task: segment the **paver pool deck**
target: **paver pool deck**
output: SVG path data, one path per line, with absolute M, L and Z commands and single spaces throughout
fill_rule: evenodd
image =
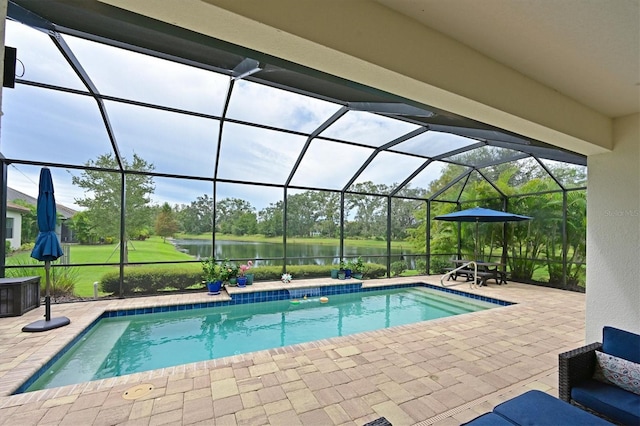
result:
M 585 344 L 585 294 L 511 282 L 505 286 L 495 284 L 471 290 L 468 284 L 460 282 L 454 289 L 513 302 L 517 304 L 468 314 L 291 346 L 74 385 L 16 395 L 10 394 L 104 311 L 211 301 L 218 297 L 201 293 L 56 304 L 52 304 L 52 317 L 67 316 L 72 322 L 68 326 L 42 333 L 23 333 L 21 327 L 42 318 L 44 306 L 18 317 L 0 318 L 0 425 L 7 425 L 236 425 L 361 425 L 384 416 L 392 425 L 457 425 L 490 410 L 499 403 L 531 389 L 541 390 L 554 396 L 558 394 L 558 354 Z M 231 288 L 237 292 L 341 283 L 330 279 L 295 280 L 286 285 L 279 282 L 257 283 L 246 289 Z M 369 286 L 422 282 L 439 285 L 439 276 L 367 280 L 362 285 Z M 128 399 L 137 385 L 144 385 L 150 392 L 138 398 Z

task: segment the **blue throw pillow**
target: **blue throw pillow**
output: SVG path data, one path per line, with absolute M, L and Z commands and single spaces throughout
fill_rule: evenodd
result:
M 608 326 L 603 327 L 603 341 L 602 352 L 636 363 L 640 363 L 640 335 Z

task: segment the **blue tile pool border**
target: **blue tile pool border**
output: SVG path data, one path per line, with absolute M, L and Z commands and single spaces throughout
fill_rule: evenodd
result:
M 26 381 L 11 394 L 14 395 L 23 393 L 72 347 L 88 333 L 102 318 L 109 318 L 167 312 L 173 312 L 218 307 L 292 299 L 288 289 L 280 289 L 278 290 L 270 290 L 231 294 L 231 300 L 194 303 L 141 308 L 134 308 L 125 310 L 105 311 L 82 331 Z M 345 284 L 316 286 L 306 288 L 309 292 L 315 296 L 326 296 L 341 294 L 405 288 L 412 287 L 423 287 L 438 291 L 454 294 L 472 299 L 495 304 L 501 306 L 508 306 L 516 303 L 465 292 L 450 288 L 424 283 L 411 283 L 387 285 L 372 287 L 363 287 L 361 282 Z M 304 294 L 305 288 L 295 288 L 299 294 Z

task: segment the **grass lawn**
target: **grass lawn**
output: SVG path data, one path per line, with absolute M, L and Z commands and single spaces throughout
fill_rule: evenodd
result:
M 93 296 L 93 283 L 100 280 L 103 274 L 118 269 L 118 264 L 120 253 L 120 247 L 116 244 L 109 245 L 71 245 L 69 263 L 76 264 L 109 263 L 114 263 L 114 266 L 75 266 L 76 273 L 75 293 L 79 296 L 88 297 Z M 178 261 L 194 260 L 192 257 L 175 249 L 171 243 L 165 242 L 159 237 L 153 237 L 143 241 L 131 241 L 128 246 L 129 262 Z M 43 263 L 30 258 L 30 252 L 20 252 L 7 258 L 7 265 L 27 265 Z M 31 269 L 34 273 L 29 275 L 36 275 L 35 271 Z M 198 263 L 197 268 L 201 268 Z

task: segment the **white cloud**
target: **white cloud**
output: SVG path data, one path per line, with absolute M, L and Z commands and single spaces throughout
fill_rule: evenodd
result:
M 241 80 L 235 84 L 226 117 L 249 122 L 253 122 L 278 128 L 310 133 L 316 129 L 338 110 L 340 106 L 329 102 L 254 83 Z
M 219 116 L 221 114 L 230 79 L 225 76 L 193 67 L 88 41 L 70 36 L 64 36 L 72 50 L 101 94 L 119 97 Z
M 418 126 L 397 120 L 361 111 L 349 111 L 339 119 L 325 131 L 321 133 L 322 137 L 332 138 L 365 144 L 366 145 L 378 147 L 418 128 Z

